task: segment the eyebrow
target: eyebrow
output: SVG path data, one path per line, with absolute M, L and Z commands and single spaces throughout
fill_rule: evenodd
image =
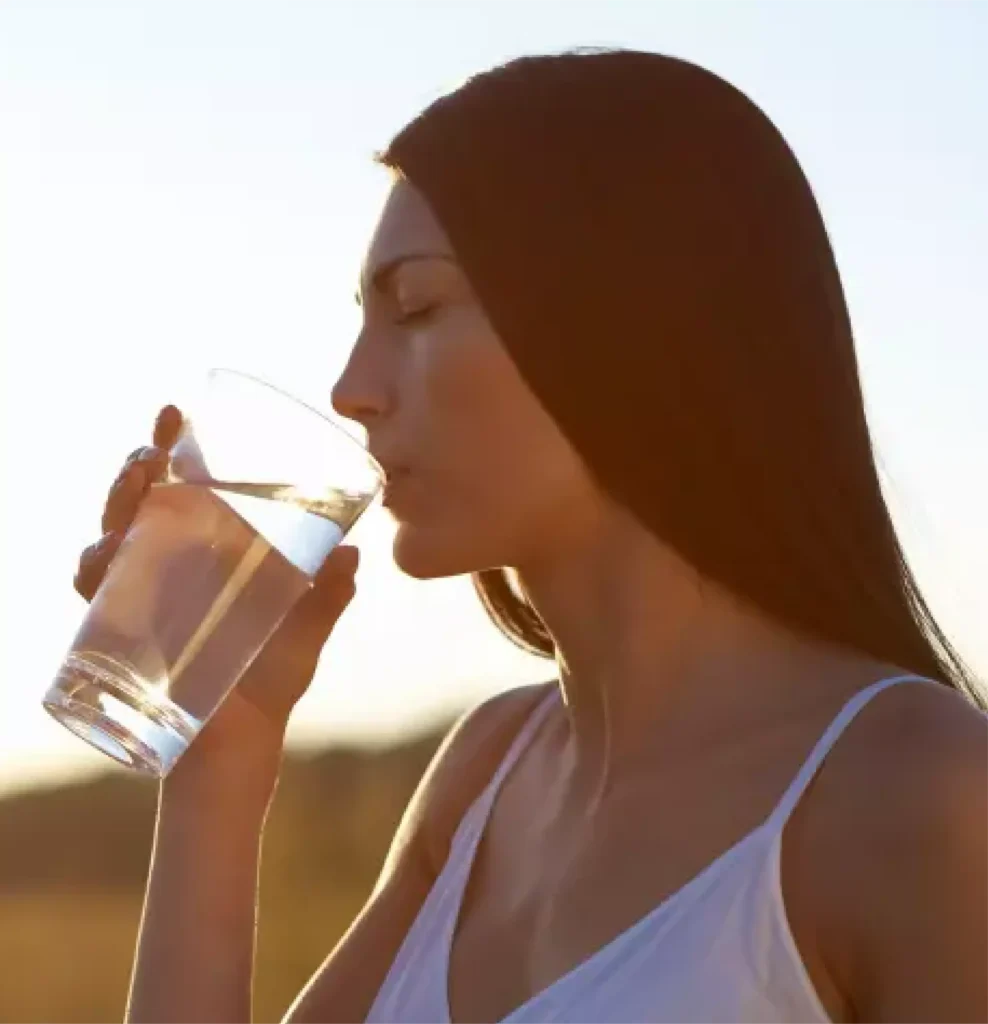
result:
M 454 265 L 458 262 L 453 256 L 447 253 L 433 252 L 415 252 L 405 254 L 383 262 L 373 269 L 370 275 L 370 289 L 377 291 L 383 291 L 387 289 L 393 276 L 401 266 L 410 262 L 426 260 L 442 260 Z M 362 305 L 362 290 L 359 283 L 354 296 L 357 305 Z

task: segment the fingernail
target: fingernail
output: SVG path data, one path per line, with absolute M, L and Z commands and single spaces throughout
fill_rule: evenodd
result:
M 91 565 L 104 566 L 109 564 L 115 558 L 123 538 L 123 534 L 115 531 L 109 531 L 87 549 L 82 561 Z

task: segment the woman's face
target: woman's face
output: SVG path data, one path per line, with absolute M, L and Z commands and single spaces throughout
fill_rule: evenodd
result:
M 405 180 L 396 181 L 367 252 L 359 295 L 365 320 L 348 363 L 333 392 L 333 405 L 341 415 L 360 422 L 368 432 L 370 449 L 388 472 L 385 502 L 398 524 L 394 553 L 400 569 L 421 579 L 459 574 L 487 568 L 524 565 L 549 555 L 590 519 L 600 497 L 578 456 L 524 383 L 484 313 L 442 229 L 421 194 Z

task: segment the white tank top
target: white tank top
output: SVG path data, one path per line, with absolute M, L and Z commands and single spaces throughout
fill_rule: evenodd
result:
M 853 695 L 830 724 L 768 818 L 652 910 L 565 975 L 512 1011 L 503 1022 L 814 1022 L 830 1022 L 798 952 L 784 909 L 780 878 L 781 829 L 839 735 L 871 698 L 889 686 L 909 680 L 943 685 L 919 676 L 905 675 L 880 680 Z M 494 802 L 503 781 L 534 736 L 558 695 L 556 688 L 533 711 L 506 754 L 492 780 L 464 816 L 452 841 L 449 857 L 404 940 L 366 1019 L 373 1024 L 449 1024 L 448 971 L 453 935 L 475 855 Z

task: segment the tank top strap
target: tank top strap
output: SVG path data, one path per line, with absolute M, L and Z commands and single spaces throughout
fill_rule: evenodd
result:
M 549 691 L 528 715 L 527 719 L 507 750 L 489 784 L 487 789 L 493 799 L 508 774 L 522 755 L 558 697 L 558 687 L 553 685 Z
M 559 695 L 558 685 L 553 685 L 548 693 L 537 703 L 512 741 L 488 784 L 462 818 L 454 840 L 454 846 L 460 848 L 470 857 L 484 830 L 494 802 L 505 779 L 531 742 Z
M 880 692 L 895 685 L 906 682 L 919 682 L 939 686 L 943 684 L 929 678 L 910 673 L 882 679 L 860 690 L 846 702 L 822 735 L 803 764 L 769 817 L 767 823 L 772 830 L 780 830 L 785 824 L 799 800 L 818 771 L 826 757 L 844 731 L 862 709 Z

